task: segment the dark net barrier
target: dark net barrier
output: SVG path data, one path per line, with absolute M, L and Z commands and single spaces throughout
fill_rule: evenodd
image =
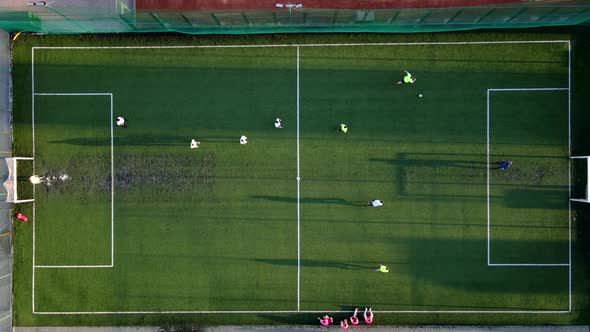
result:
M 12 32 L 33 32 L 59 34 L 82 33 L 153 32 L 178 32 L 192 34 L 229 34 L 324 32 L 423 32 L 450 31 L 489 28 L 519 28 L 576 25 L 590 20 L 590 1 L 544 2 L 523 2 L 499 5 L 427 8 L 369 9 L 330 9 L 308 8 L 285 2 L 282 7 L 241 10 L 164 10 L 150 9 L 136 10 L 132 3 L 119 0 L 102 6 L 88 6 L 62 5 L 58 2 L 31 2 L 27 5 L 6 7 L 0 4 L 0 28 Z

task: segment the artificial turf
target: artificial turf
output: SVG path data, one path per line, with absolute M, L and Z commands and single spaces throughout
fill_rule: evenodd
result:
M 37 187 L 35 198 L 35 265 L 110 265 L 105 268 L 35 268 L 35 314 L 32 314 L 32 223 L 18 225 L 15 246 L 15 325 L 50 325 L 314 323 L 315 313 L 297 314 L 301 311 L 350 311 L 355 306 L 372 306 L 377 311 L 569 311 L 569 268 L 565 266 L 488 266 L 488 173 L 490 189 L 490 257 L 493 263 L 569 263 L 568 146 L 568 93 L 563 91 L 494 92 L 490 98 L 488 127 L 487 88 L 568 88 L 568 45 L 564 43 L 513 44 L 348 46 L 154 49 L 35 49 L 35 93 L 113 93 L 113 116 L 125 115 L 129 128 L 113 128 L 111 160 L 111 116 L 108 96 L 35 96 L 35 160 L 37 173 L 70 175 L 72 179 L 47 187 Z M 15 88 L 14 129 L 16 155 L 31 155 L 31 47 L 46 45 L 146 45 L 146 38 L 118 37 L 30 36 L 15 44 L 13 77 Z M 573 324 L 583 319 L 587 305 L 585 261 L 579 260 L 573 270 L 573 312 L 549 314 L 493 314 L 379 313 L 377 323 Z M 265 44 L 412 41 L 408 36 L 328 36 L 221 38 L 152 39 L 150 44 Z M 418 40 L 493 41 L 508 39 L 568 39 L 563 35 L 464 34 L 460 35 L 422 35 Z M 214 313 L 188 314 L 46 315 L 42 312 L 231 311 L 260 311 L 248 314 Z M 394 86 L 407 68 L 419 79 L 414 85 Z M 497 159 L 513 159 L 513 166 L 505 171 L 490 169 Z M 383 199 L 383 208 L 366 208 L 369 199 Z M 387 275 L 373 271 L 381 262 L 392 269 Z M 192 137 L 202 142 L 198 150 L 188 149 Z M 342 122 L 351 128 L 346 135 L 335 129 Z M 275 117 L 283 119 L 284 130 L 273 127 Z M 237 144 L 241 134 L 249 136 L 248 145 Z M 31 214 L 31 204 L 22 209 Z

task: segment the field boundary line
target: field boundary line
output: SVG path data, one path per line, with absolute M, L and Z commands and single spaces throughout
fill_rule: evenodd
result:
M 178 46 L 168 45 L 140 46 L 34 46 L 33 49 L 122 49 L 179 49 L 202 48 L 258 48 L 281 47 L 327 47 L 350 46 L 409 46 L 432 45 L 475 45 L 498 44 L 518 44 L 569 43 L 569 40 L 513 40 L 511 41 L 483 41 L 475 42 L 471 41 L 441 42 L 403 42 L 381 43 L 343 43 L 323 44 L 319 43 L 303 44 L 262 44 L 258 45 L 254 44 L 236 45 L 176 45 Z
M 487 158 L 487 162 L 488 166 L 487 171 L 487 266 L 505 267 L 514 266 L 529 267 L 568 267 L 571 274 L 571 256 L 568 263 L 492 263 L 491 258 L 490 241 L 491 243 L 490 226 L 491 222 L 490 213 L 490 150 L 490 92 L 508 92 L 531 91 L 568 91 L 568 97 L 571 93 L 569 86 L 568 88 L 491 88 L 487 89 L 487 98 L 486 102 L 487 108 L 486 114 Z M 568 240 L 568 245 L 571 249 L 571 227 L 570 229 L 570 236 Z M 568 107 L 568 124 L 570 116 L 569 105 Z M 569 299 L 571 302 L 571 287 L 570 287 L 569 294 Z M 568 221 L 571 225 L 571 216 L 568 217 Z M 571 306 L 569 306 L 567 312 L 571 312 Z M 570 154 L 569 149 L 569 142 L 568 145 L 568 155 Z M 571 203 L 568 200 L 568 203 L 571 207 Z M 569 137 L 569 128 L 568 130 L 568 139 Z M 570 280 L 570 286 L 571 286 L 571 278 Z
M 297 57 L 296 61 L 297 69 L 297 90 L 296 95 L 297 99 L 296 103 L 297 113 L 297 179 L 297 311 L 300 311 L 300 280 L 301 268 L 300 241 L 301 237 L 300 226 L 300 179 L 301 181 L 300 174 L 300 49 L 301 48 L 297 47 Z
M 34 81 L 35 83 L 34 70 L 34 46 L 31 50 L 31 100 L 32 142 L 32 170 L 34 175 L 36 173 L 35 162 L 35 111 L 34 113 L 35 105 L 35 88 Z M 35 269 L 36 261 L 35 252 L 36 244 L 35 240 L 36 230 L 35 224 L 36 214 L 36 205 L 34 200 L 32 203 L 32 272 L 32 278 L 31 282 L 32 284 L 32 308 L 32 313 L 35 314 Z M 32 192 L 34 199 L 36 192 L 34 184 Z
M 114 172 L 113 123 L 113 93 L 107 92 L 89 92 L 85 93 L 71 92 L 58 92 L 50 93 L 52 92 L 37 93 L 33 92 L 33 100 L 35 96 L 108 96 L 110 100 L 110 140 L 111 146 L 110 150 L 111 160 L 111 234 L 111 251 L 110 264 L 77 265 L 37 265 L 33 261 L 33 276 L 34 274 L 34 270 L 38 268 L 46 269 L 87 268 L 112 268 L 114 265 Z M 33 206 L 33 243 L 35 243 L 35 210 L 35 206 Z M 33 286 L 32 292 L 34 297 L 34 284 Z M 33 115 L 34 113 L 34 105 L 33 107 Z M 32 253 L 35 254 L 35 249 Z
M 297 311 L 159 311 L 105 311 L 83 312 L 69 312 L 35 311 L 35 202 L 33 202 L 33 248 L 32 271 L 32 314 L 54 315 L 123 314 L 221 314 L 291 313 L 349 313 L 353 311 L 313 311 L 309 310 L 305 311 L 300 310 L 300 197 L 299 120 L 299 48 L 304 47 L 328 47 L 351 46 L 417 46 L 440 45 L 482 45 L 505 44 L 534 44 L 567 43 L 569 48 L 569 62 L 569 88 L 554 88 L 558 90 L 568 90 L 571 97 L 571 40 L 513 40 L 509 41 L 450 42 L 362 43 L 304 44 L 218 45 L 159 46 L 98 46 L 80 47 L 62 46 L 52 47 L 36 46 L 31 48 L 32 58 L 31 84 L 32 88 L 32 117 L 33 157 L 35 156 L 34 95 L 61 95 L 57 93 L 42 93 L 36 94 L 34 88 L 34 53 L 36 49 L 72 50 L 97 49 L 202 49 L 225 48 L 244 48 L 297 47 L 297 172 L 298 202 L 297 206 L 298 220 L 298 274 L 297 279 L 298 287 Z M 571 216 L 570 218 L 570 263 L 568 264 L 570 273 L 570 310 L 459 310 L 409 310 L 375 311 L 377 313 L 390 313 L 425 314 L 429 313 L 440 314 L 559 314 L 571 312 Z M 111 169 L 114 170 L 113 153 L 113 99 L 111 93 Z M 111 232 L 111 268 L 114 263 L 114 228 L 112 223 Z M 488 264 L 489 262 L 489 169 L 488 171 Z M 489 91 L 488 89 L 488 162 L 489 160 Z M 113 221 L 114 203 L 113 198 L 111 214 Z M 112 197 L 114 197 L 114 181 L 112 181 Z M 33 170 L 35 170 L 35 163 L 33 159 Z M 36 190 L 33 186 L 33 196 Z M 522 91 L 527 89 L 518 89 L 517 91 Z M 110 176 L 114 177 L 114 171 Z
M 36 312 L 36 314 L 47 315 L 86 315 L 90 314 L 103 315 L 138 314 L 258 314 L 262 313 L 275 314 L 308 313 L 351 313 L 354 311 L 342 311 L 320 310 L 282 311 L 263 310 L 259 311 L 243 311 L 238 310 L 234 311 L 108 311 L 86 312 Z M 440 313 L 449 314 L 557 314 L 570 313 L 566 310 L 496 310 L 484 311 L 470 310 L 466 311 L 454 310 L 428 310 L 424 311 L 408 310 L 399 310 L 389 311 L 372 311 L 375 313 L 396 313 L 419 314 L 427 313 L 442 314 Z

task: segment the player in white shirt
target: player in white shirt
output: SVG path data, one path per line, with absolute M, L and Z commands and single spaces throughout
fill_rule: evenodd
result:
M 244 145 L 248 143 L 247 140 L 248 138 L 244 135 L 243 134 L 240 138 L 240 144 Z
M 383 206 L 383 201 L 379 200 L 373 200 L 368 202 L 368 206 L 375 207 L 379 207 Z
M 122 127 L 127 128 L 126 121 L 127 120 L 123 117 L 120 116 L 116 118 L 116 122 L 117 126 L 118 126 Z
M 47 181 L 43 176 L 33 175 L 29 178 L 29 179 L 32 184 L 38 184 L 47 182 Z
M 191 149 L 195 149 L 199 147 L 200 143 L 201 142 L 194 140 L 196 139 L 192 139 L 191 142 L 190 147 Z
M 280 118 L 276 118 L 274 125 L 275 125 L 275 128 L 280 129 L 282 129 L 283 128 L 281 122 L 282 120 Z

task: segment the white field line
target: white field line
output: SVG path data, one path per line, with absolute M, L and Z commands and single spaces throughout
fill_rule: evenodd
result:
M 107 311 L 85 312 L 36 312 L 36 314 L 45 315 L 87 315 L 91 314 L 98 315 L 140 314 L 259 314 L 263 313 L 272 314 L 312 313 L 351 313 L 354 311 L 341 311 L 319 310 L 285 311 L 265 311 L 260 311 Z M 426 310 L 422 311 L 408 310 L 395 310 L 393 311 L 372 311 L 376 313 L 421 314 L 429 313 L 438 314 L 559 314 L 570 313 L 566 310 L 494 310 L 486 311 L 468 310 L 464 311 L 456 310 Z
M 35 96 L 112 96 L 112 93 L 34 93 Z
M 470 42 L 429 42 L 407 43 L 348 43 L 326 44 L 290 44 L 268 45 L 207 45 L 197 46 L 193 45 L 183 46 L 102 46 L 80 47 L 71 46 L 55 47 L 32 47 L 32 115 L 33 123 L 32 127 L 33 137 L 33 157 L 35 156 L 34 121 L 34 50 L 39 49 L 144 49 L 179 49 L 208 48 L 240 48 L 297 47 L 299 52 L 299 47 L 327 47 L 350 46 L 409 46 L 432 45 L 475 45 L 498 44 L 517 44 L 566 43 L 570 44 L 569 40 L 525 40 L 521 41 L 492 41 Z M 178 313 L 192 314 L 208 313 L 217 314 L 282 313 L 349 313 L 353 311 L 301 311 L 299 307 L 299 288 L 300 244 L 298 240 L 298 310 L 294 311 L 107 311 L 85 312 L 35 312 L 35 305 L 35 230 L 35 203 L 33 200 L 33 239 L 32 310 L 34 314 L 55 315 L 115 314 L 164 314 L 169 313 L 174 314 Z M 570 227 L 570 311 L 507 310 L 493 311 L 434 311 L 430 310 L 418 311 L 407 310 L 391 311 L 373 311 L 377 313 L 414 313 L 418 314 L 433 313 L 466 314 L 563 314 L 571 311 L 571 225 Z M 299 192 L 300 188 L 299 167 L 299 113 L 298 114 L 297 124 L 298 168 L 298 238 L 300 238 L 299 231 Z M 488 263 L 489 261 L 489 177 L 488 179 Z M 299 112 L 299 67 L 298 68 L 298 91 L 297 106 Z M 571 48 L 570 50 L 570 88 L 571 86 Z M 489 135 L 488 137 L 488 163 L 489 161 Z M 496 91 L 507 91 L 511 89 L 497 89 Z M 488 117 L 489 115 L 489 90 L 488 92 Z M 36 168 L 33 160 L 33 170 Z M 60 95 L 47 93 L 47 95 Z M 33 187 L 33 195 L 36 188 Z M 527 89 L 518 89 L 522 91 Z M 297 63 L 299 65 L 299 57 Z
M 34 118 L 35 112 L 34 113 L 35 106 L 35 88 L 34 81 L 35 83 L 34 70 L 34 48 L 32 48 L 31 53 L 31 96 L 32 128 L 32 170 L 34 175 L 36 173 L 35 168 L 35 116 Z M 36 209 L 36 204 L 34 200 L 32 203 L 33 214 L 32 219 L 32 281 L 31 279 L 32 287 L 32 308 L 32 313 L 35 313 L 35 249 L 36 245 L 35 240 L 35 235 L 36 229 L 35 225 Z M 35 186 L 33 186 L 33 198 L 35 198 L 35 192 L 36 194 Z
M 33 93 L 33 101 L 35 96 L 110 96 L 110 118 L 111 151 L 110 150 L 111 158 L 111 255 L 110 256 L 111 264 L 87 265 L 36 265 L 33 261 L 33 277 L 35 268 L 47 269 L 86 268 L 112 268 L 114 265 L 114 164 L 113 141 L 113 94 L 105 92 L 97 93 L 67 93 L 63 92 L 57 93 Z M 35 205 L 33 205 L 33 258 L 35 254 L 35 228 L 34 224 L 35 218 Z M 34 297 L 34 282 L 33 284 L 33 299 Z M 34 114 L 34 108 L 33 110 L 33 116 Z
M 516 44 L 569 43 L 569 40 L 523 40 L 521 41 L 515 40 L 513 41 L 491 41 L 469 42 L 415 42 L 381 43 L 345 43 L 323 44 L 281 44 L 239 45 L 194 45 L 162 46 L 56 46 L 52 47 L 48 46 L 37 46 L 32 48 L 33 50 L 38 49 L 183 49 L 206 48 L 259 48 L 282 47 L 328 47 L 351 46 L 410 46 L 433 45 L 475 45 L 498 44 Z
M 503 92 L 512 91 L 562 91 L 569 90 L 569 88 L 491 88 L 493 89 L 488 89 L 488 91 L 499 91 Z
M 111 151 L 111 211 L 111 262 L 110 267 L 114 267 L 114 206 L 114 193 L 115 189 L 114 182 L 115 182 L 114 175 L 114 142 L 113 135 L 114 137 L 113 124 L 113 95 L 114 94 L 110 93 L 110 121 Z
M 500 267 L 513 266 L 531 267 L 538 266 L 544 266 L 548 267 L 553 266 L 565 266 L 569 267 L 570 279 L 570 290 L 569 301 L 570 299 L 569 313 L 571 310 L 571 201 L 567 200 L 570 207 L 569 217 L 568 220 L 570 224 L 570 236 L 569 240 L 570 256 L 568 263 L 549 263 L 545 264 L 527 263 L 491 263 L 490 242 L 490 219 L 490 168 L 488 165 L 487 174 L 487 265 Z M 568 91 L 568 96 L 572 95 L 569 87 L 567 88 L 493 88 L 487 89 L 487 125 L 487 164 L 490 165 L 490 92 L 509 92 L 532 91 Z M 570 118 L 569 101 L 568 103 L 568 124 Z M 569 180 L 570 190 L 571 192 L 571 180 Z M 568 128 L 568 139 L 570 135 Z M 571 86 L 571 80 L 568 84 Z M 568 164 L 568 173 L 570 167 Z M 568 142 L 568 150 L 570 144 Z
M 297 65 L 297 90 L 296 94 L 297 102 L 296 100 L 297 118 L 297 185 L 297 311 L 301 310 L 300 309 L 300 280 L 301 268 L 300 241 L 301 237 L 300 226 L 300 162 L 300 55 L 300 49 L 301 48 L 297 47 L 297 57 L 296 61 Z
M 568 225 L 569 233 L 568 231 L 569 247 L 568 249 L 569 253 L 569 268 L 568 272 L 569 276 L 569 295 L 568 300 L 569 304 L 568 308 L 570 313 L 572 310 L 572 238 L 572 222 L 571 203 L 571 199 L 568 203 Z M 571 42 L 568 41 L 568 109 L 568 155 L 571 156 L 572 155 L 571 150 Z M 571 197 L 571 159 L 568 159 L 568 196 Z
M 569 267 L 569 263 L 560 263 L 550 264 L 552 263 L 545 264 L 525 263 L 491 263 L 487 265 L 490 266 L 518 266 L 539 267 Z
M 33 199 L 26 199 L 24 200 L 16 200 L 12 203 L 23 203 L 32 202 L 35 200 Z
M 112 265 L 36 265 L 35 268 L 42 269 L 55 269 L 64 268 L 62 269 L 69 268 L 69 269 L 76 268 L 111 268 L 114 266 Z
M 487 265 L 490 266 L 490 166 L 490 121 L 490 91 L 488 88 L 487 93 L 487 100 L 486 104 L 487 104 L 486 118 L 487 154 L 487 166 L 488 164 L 487 171 Z

